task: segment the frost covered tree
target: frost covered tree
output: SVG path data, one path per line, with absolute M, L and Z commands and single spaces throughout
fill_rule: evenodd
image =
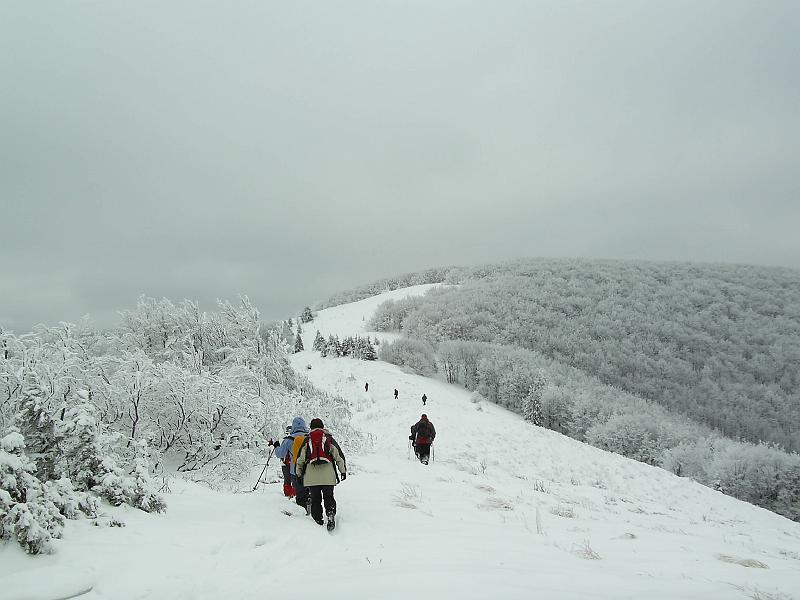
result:
M 300 318 L 301 323 L 308 323 L 313 321 L 314 317 L 310 307 L 306 306 L 301 313 Z
M 61 537 L 64 524 L 64 518 L 46 493 L 43 484 L 34 474 L 35 466 L 24 450 L 24 438 L 19 432 L 13 431 L 0 439 L 0 539 L 15 539 L 28 554 L 52 553 L 52 539 Z
M 294 352 L 296 353 L 300 352 L 304 350 L 303 342 L 299 332 L 298 332 L 295 337 L 294 346 Z
M 135 453 L 133 475 L 132 473 L 133 482 L 128 491 L 129 503 L 136 508 L 148 512 L 165 512 L 166 504 L 162 496 L 156 491 L 150 474 L 147 442 L 142 439 L 133 444 Z
M 55 476 L 57 466 L 58 450 L 58 436 L 48 400 L 34 373 L 30 372 L 25 378 L 22 391 L 21 409 L 16 418 L 16 425 L 25 442 L 26 454 L 32 459 L 35 466 L 34 474 L 43 481 L 47 481 Z
M 316 333 L 313 344 L 312 349 L 318 352 L 322 352 L 325 346 L 325 339 L 321 334 L 319 330 L 317 330 Z

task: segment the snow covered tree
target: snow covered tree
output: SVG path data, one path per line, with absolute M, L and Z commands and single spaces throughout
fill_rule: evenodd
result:
M 372 361 L 377 360 L 377 354 L 375 349 L 368 337 L 365 340 L 361 358 L 363 360 Z
M 145 440 L 139 440 L 133 444 L 135 453 L 133 476 L 133 483 L 129 491 L 129 503 L 136 508 L 148 512 L 165 512 L 166 504 L 163 498 L 155 489 L 150 473 L 149 466 L 148 447 Z
M 300 316 L 300 321 L 303 323 L 308 323 L 313 321 L 314 317 L 310 307 L 306 306 L 303 310 Z
M 325 340 L 317 329 L 312 348 L 315 351 L 322 352 L 325 346 Z
M 0 440 L 0 539 L 15 539 L 28 554 L 52 553 L 52 539 L 61 537 L 65 520 L 56 506 L 48 497 L 41 482 L 33 473 L 35 468 L 33 461 L 24 452 L 24 437 L 17 431 L 12 431 Z
M 58 443 L 54 423 L 45 393 L 38 381 L 34 372 L 30 372 L 25 377 L 22 392 L 22 404 L 21 409 L 16 418 L 16 426 L 25 441 L 25 449 L 27 456 L 31 458 L 35 467 L 34 473 L 41 481 L 46 481 L 54 477 L 56 470 L 56 463 L 58 455 Z
M 106 499 L 113 505 L 118 506 L 126 501 L 130 485 L 130 481 L 118 466 L 115 458 L 110 452 L 107 436 L 102 434 L 97 418 L 97 410 L 88 400 L 88 393 L 81 389 L 77 395 L 77 403 L 66 410 L 62 427 L 63 443 L 63 455 L 62 472 L 71 479 L 79 491 L 93 491 Z
M 294 352 L 296 353 L 300 352 L 304 350 L 303 342 L 299 332 L 298 332 L 296 336 L 295 335 L 294 348 Z
M 536 389 L 532 386 L 528 394 L 523 398 L 522 405 L 522 412 L 523 418 L 534 425 L 541 426 L 543 420 L 542 416 L 541 397 L 541 393 L 540 389 Z

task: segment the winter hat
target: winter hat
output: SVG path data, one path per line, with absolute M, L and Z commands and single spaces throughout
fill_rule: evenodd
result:
M 318 418 L 315 418 L 311 420 L 310 424 L 310 428 L 313 429 L 319 429 L 324 428 L 324 425 L 322 420 Z
M 427 416 L 426 414 L 422 414 L 421 417 L 422 419 L 426 419 L 427 421 Z

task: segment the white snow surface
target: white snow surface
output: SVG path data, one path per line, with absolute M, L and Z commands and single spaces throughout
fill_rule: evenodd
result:
M 317 591 L 332 599 L 427 597 L 443 599 L 675 599 L 798 598 L 800 593 L 800 524 L 657 469 L 591 447 L 526 423 L 518 416 L 490 403 L 473 404 L 468 391 L 436 380 L 408 374 L 388 363 L 324 358 L 310 350 L 293 356 L 294 366 L 321 387 L 344 396 L 351 403 L 356 424 L 375 437 L 374 452 L 348 457 L 349 478 L 336 487 L 339 527 L 330 535 L 281 495 L 281 484 L 261 485 L 255 493 L 223 493 L 173 479 L 166 515 L 150 515 L 124 507 L 107 510 L 128 524 L 125 528 L 94 528 L 87 521 L 69 522 L 55 556 L 28 557 L 13 543 L 0 547 L 0 599 L 78 597 L 84 599 L 236 599 L 275 598 Z M 416 286 L 326 310 L 304 328 L 304 343 L 309 349 L 317 327 L 323 334 L 364 335 L 364 325 L 381 300 L 422 293 L 431 286 Z M 432 464 L 425 466 L 409 457 L 408 430 L 424 411 L 438 429 Z M 424 392 L 430 400 L 423 411 L 420 398 Z

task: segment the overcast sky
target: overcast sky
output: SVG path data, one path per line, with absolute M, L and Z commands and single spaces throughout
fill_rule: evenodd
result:
M 288 316 L 331 293 L 389 275 L 445 264 L 474 264 L 529 255 L 739 262 L 800 267 L 800 2 L 678 1 L 344 1 L 220 2 L 0 1 L 0 325 L 21 332 L 38 322 L 74 321 L 89 312 L 104 325 L 143 294 L 195 300 L 211 310 L 214 300 L 247 293 L 267 319 Z

